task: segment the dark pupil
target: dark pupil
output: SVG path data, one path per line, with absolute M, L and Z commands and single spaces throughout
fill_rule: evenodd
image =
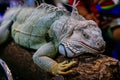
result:
M 89 37 L 83 30 L 82 32 L 83 36 L 88 39 Z

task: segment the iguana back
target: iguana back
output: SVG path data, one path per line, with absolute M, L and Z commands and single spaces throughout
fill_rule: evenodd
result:
M 14 23 L 12 27 L 12 36 L 16 43 L 17 43 L 25 47 L 32 48 L 32 49 L 36 49 L 41 48 L 39 47 L 46 43 L 46 36 L 50 27 L 53 23 L 55 20 L 59 19 L 60 16 L 64 14 L 62 13 L 64 12 L 60 11 L 55 10 L 57 11 L 54 10 L 53 12 L 53 9 L 57 9 L 56 7 L 50 6 L 46 4 L 46 7 L 44 4 L 44 6 L 42 5 L 38 8 L 21 8 L 17 16 L 16 15 L 16 20 L 15 18 Z

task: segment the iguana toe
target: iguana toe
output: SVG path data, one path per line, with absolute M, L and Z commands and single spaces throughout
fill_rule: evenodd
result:
M 62 63 L 60 63 L 60 68 L 61 70 L 65 70 L 78 63 L 76 61 L 72 61 L 69 63 L 66 62 L 66 61 Z
M 53 75 L 65 75 L 74 72 L 72 70 L 67 70 L 69 68 L 72 66 L 78 63 L 76 61 L 71 61 L 70 63 L 67 63 L 67 61 L 65 61 L 61 63 L 55 64 L 51 70 L 51 71 Z M 66 70 L 67 70 L 67 71 Z
M 64 75 L 69 74 L 73 72 L 73 70 L 70 70 L 66 71 L 61 71 L 57 73 L 60 75 Z

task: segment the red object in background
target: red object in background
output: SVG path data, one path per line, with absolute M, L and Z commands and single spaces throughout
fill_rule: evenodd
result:
M 95 14 L 99 13 L 98 12 L 97 8 L 96 7 L 96 3 L 95 5 L 92 1 L 91 3 L 91 0 L 78 0 L 76 1 L 80 1 L 78 5 L 76 6 L 84 6 L 90 9 L 89 10 L 89 11 Z M 107 1 L 100 5 L 103 6 L 107 6 L 115 3 L 111 0 Z M 73 4 L 73 0 L 68 0 L 68 4 L 72 5 Z

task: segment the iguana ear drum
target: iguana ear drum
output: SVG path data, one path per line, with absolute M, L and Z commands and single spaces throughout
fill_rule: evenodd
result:
M 13 80 L 12 75 L 8 67 L 7 66 L 7 65 L 4 61 L 0 59 L 0 80 Z

